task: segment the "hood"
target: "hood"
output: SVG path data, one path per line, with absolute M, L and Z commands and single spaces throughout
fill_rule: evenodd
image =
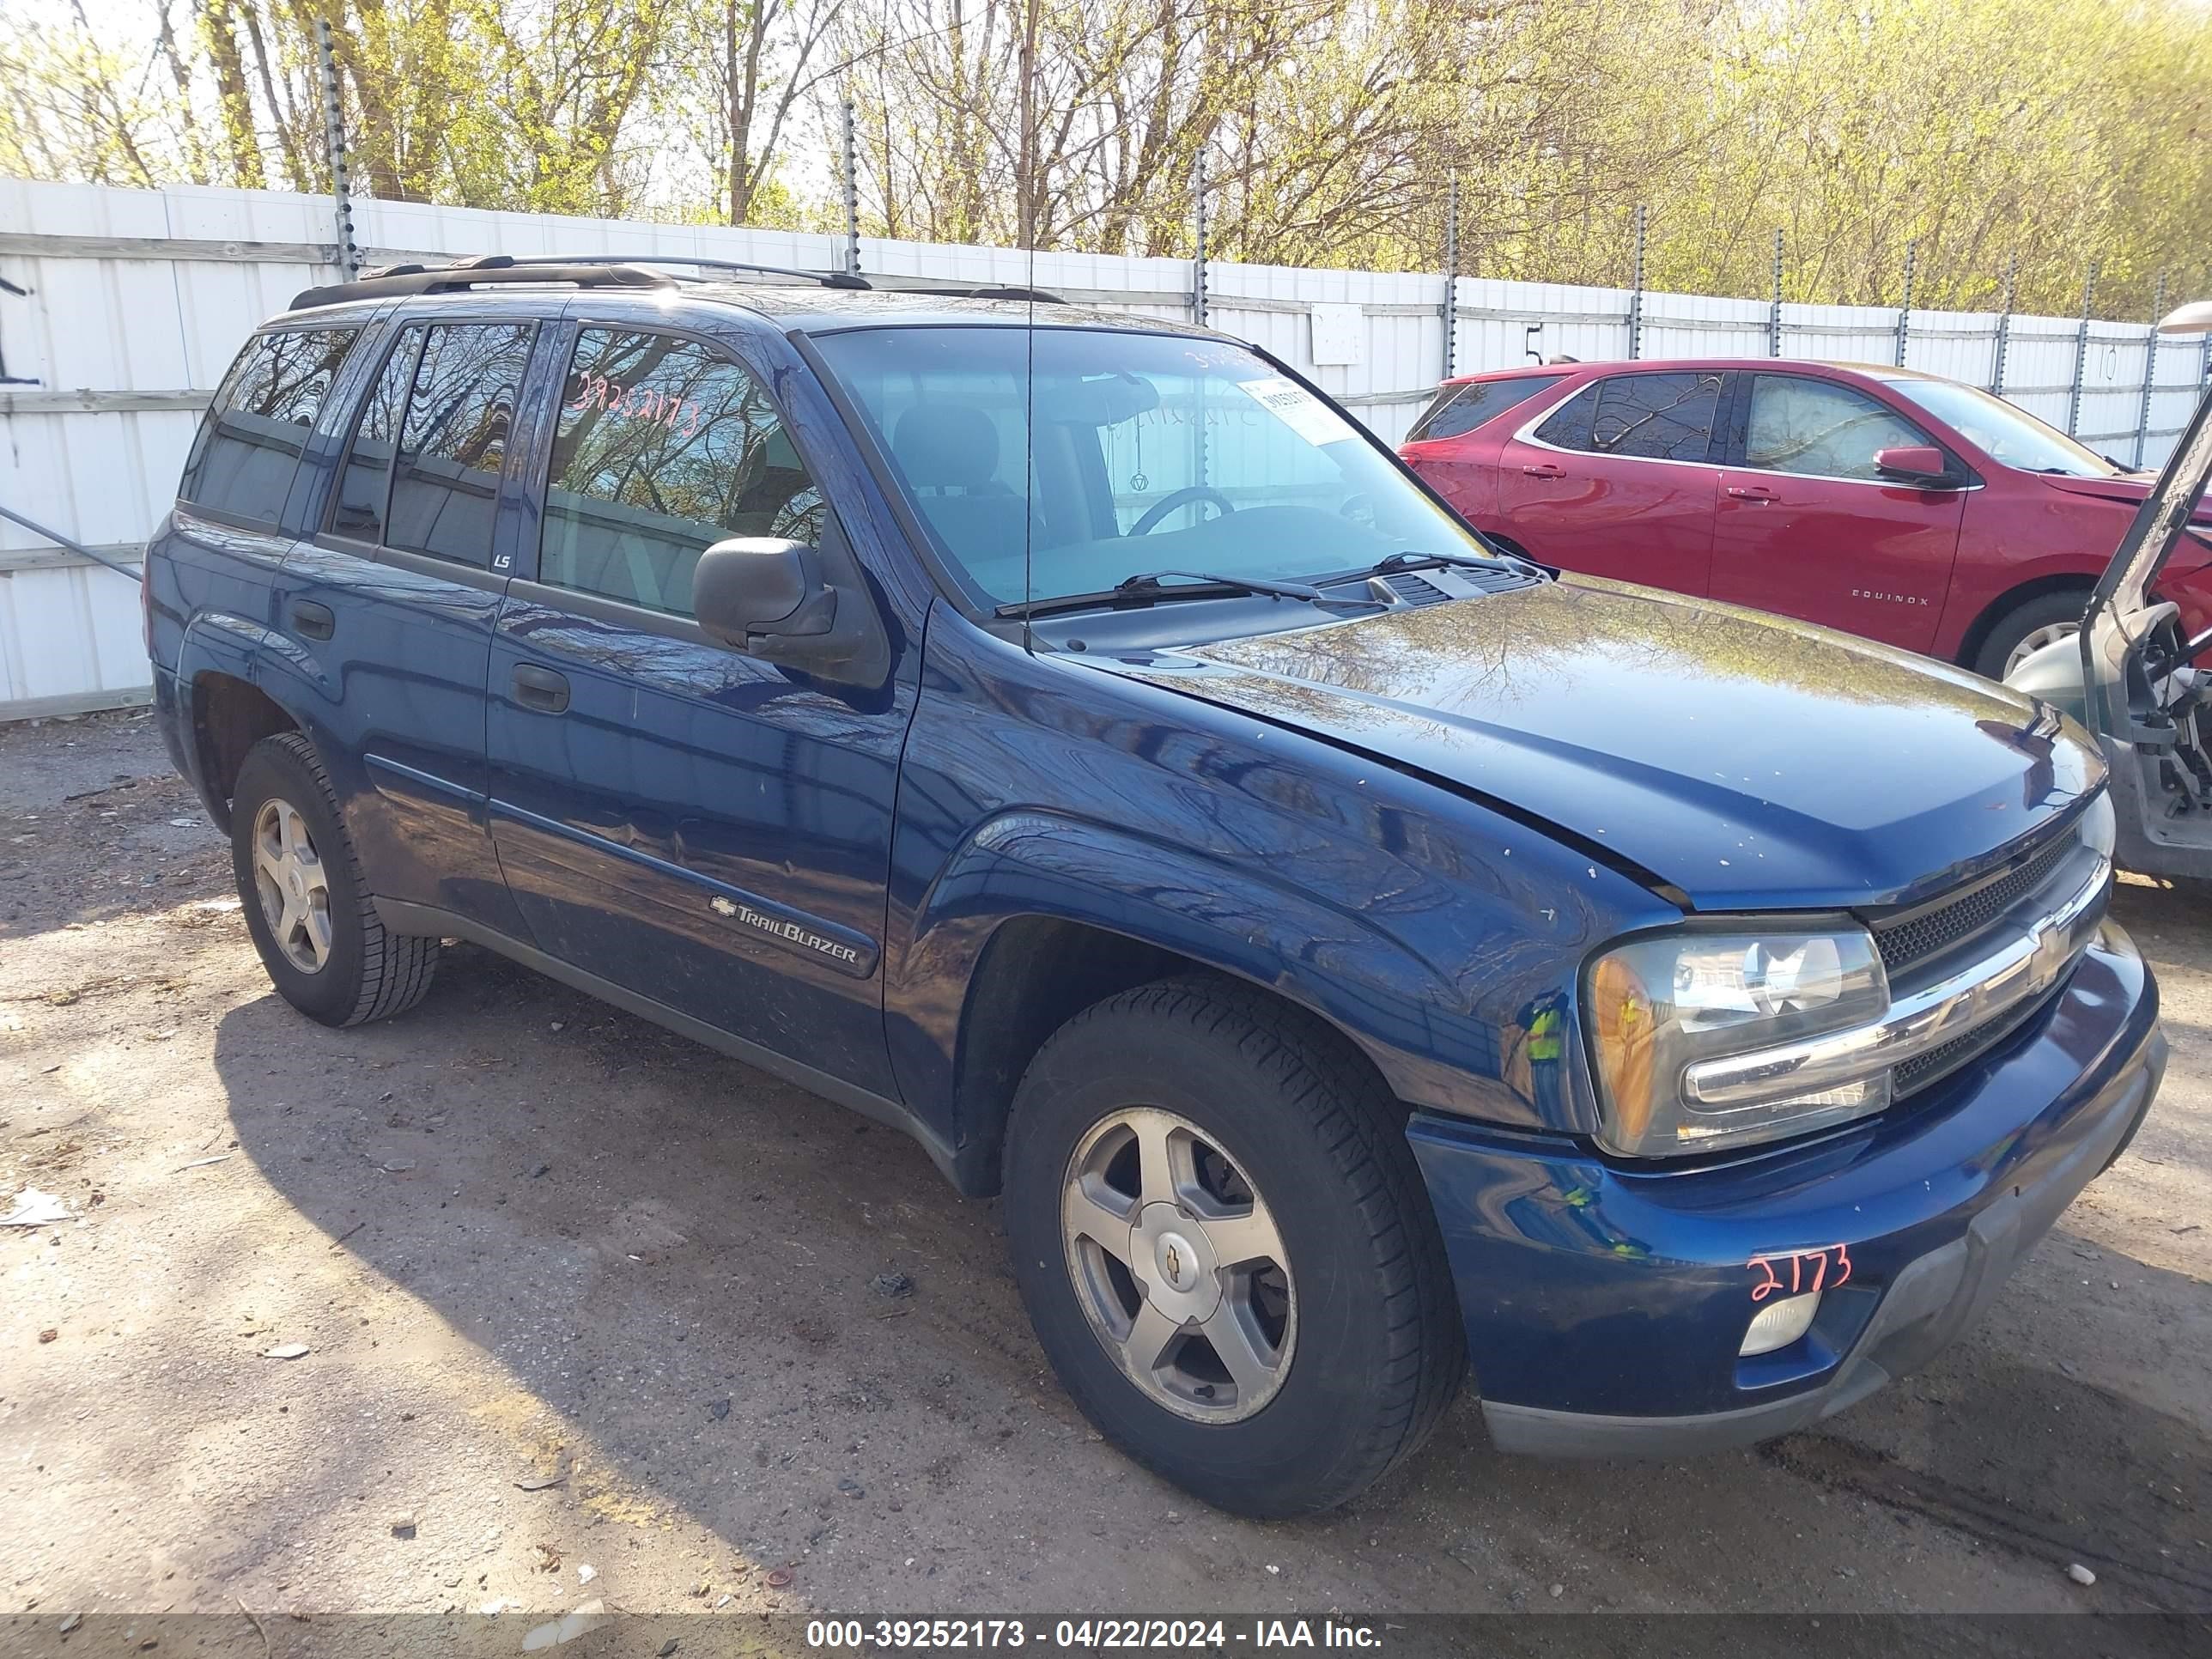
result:
M 2139 507 L 2156 483 L 2155 474 L 2142 473 L 2134 476 L 2108 478 L 2087 478 L 2045 475 L 2031 475 L 2043 486 L 2069 495 L 2110 501 L 2131 510 Z M 2199 503 L 2190 521 L 2199 526 L 2212 526 L 2212 505 Z
M 2014 842 L 2068 813 L 2103 775 L 2084 735 L 2032 701 L 1959 670 L 1808 625 L 1646 589 L 1571 577 L 1503 593 L 1117 661 L 1097 654 L 1080 660 L 1321 737 L 1469 792 L 1516 817 L 1537 819 L 1573 843 L 1702 910 L 1869 908 L 1917 901 L 1999 861 Z

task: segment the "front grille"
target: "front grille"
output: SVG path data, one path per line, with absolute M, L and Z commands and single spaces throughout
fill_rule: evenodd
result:
M 1889 925 L 1875 924 L 1875 944 L 1893 982 L 1905 972 L 1988 927 L 2049 881 L 2061 863 L 2081 844 L 2074 835 L 2062 835 L 2014 868 L 1955 899 L 1942 902 Z
M 1984 1039 L 1979 1032 L 1971 1032 L 1894 1068 L 1893 1075 L 1895 1095 L 1904 1096 L 1970 1057 Z
M 1894 1068 L 1893 1080 L 1895 1095 L 1900 1098 L 1950 1073 L 2000 1043 L 2046 1004 L 2057 988 L 2041 996 Z
M 2078 895 L 2086 865 L 2084 840 L 2079 833 L 2066 833 L 2017 860 L 2012 866 L 1969 889 L 1899 918 L 1872 926 L 1893 994 L 1926 988 L 1948 974 L 1958 972 L 1972 950 L 1996 949 L 1998 939 L 1982 940 L 2011 918 L 2008 933 L 2023 928 L 2028 917 L 2049 915 Z M 2063 977 L 2023 1006 L 2009 1008 L 1936 1048 L 1897 1064 L 1892 1076 L 1899 1099 L 1911 1096 L 1990 1052 L 2049 1005 L 2064 981 Z M 2096 925 L 2110 888 L 2094 900 L 2092 914 L 2074 920 L 2069 929 L 2076 940 Z
M 2063 980 L 2033 1000 L 1939 1047 L 1908 1060 L 1888 1076 L 1899 1100 L 1978 1060 L 2049 1006 L 2063 985 Z

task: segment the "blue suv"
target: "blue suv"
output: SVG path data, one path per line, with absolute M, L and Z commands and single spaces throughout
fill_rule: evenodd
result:
M 232 840 L 246 924 L 280 994 L 331 1026 L 399 1013 L 424 995 L 445 939 L 469 939 L 908 1132 L 963 1194 L 1000 1194 L 1015 1271 L 1044 1352 L 1091 1420 L 1134 1458 L 1225 1509 L 1279 1516 L 1339 1504 L 1414 1453 L 1471 1370 L 1496 1443 L 1519 1452 L 1675 1455 L 1776 1436 L 1843 1408 L 1957 1336 L 2074 1195 L 2118 1155 L 2149 1105 L 2165 1064 L 2152 978 L 2106 911 L 2114 827 L 2098 753 L 2070 720 L 1967 673 L 1810 627 L 1502 557 L 1328 399 L 1261 350 L 1203 330 L 1017 297 L 672 276 L 665 266 L 492 258 L 311 290 L 249 340 L 207 416 L 147 564 L 148 644 L 169 750 Z

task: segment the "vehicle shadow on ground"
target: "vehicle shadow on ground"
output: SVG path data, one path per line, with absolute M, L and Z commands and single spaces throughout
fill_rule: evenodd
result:
M 2123 876 L 2115 885 L 2110 912 L 2142 945 L 2147 941 L 2173 942 L 2185 949 L 2201 949 L 2203 941 L 2212 938 L 2212 884 L 2192 883 L 2160 885 L 2140 878 Z
M 750 1559 L 835 1561 L 837 1602 L 866 1607 L 902 1593 L 901 1559 L 989 1522 L 960 1583 L 932 1589 L 1009 1605 L 1085 1605 L 1123 1589 L 1127 1554 L 1198 1507 L 1097 1443 L 1044 1367 L 1008 1275 L 994 1206 L 961 1200 L 904 1138 L 477 950 L 456 950 L 424 1006 L 403 1019 L 337 1033 L 310 1025 L 270 994 L 223 1018 L 214 1054 L 239 1143 L 283 1198 L 356 1261 L 483 1351 L 544 1419 L 532 1432 L 580 1456 L 576 1488 L 636 1492 L 647 1510 L 704 1526 Z M 2112 1577 L 2135 1606 L 2212 1608 L 2212 1567 L 2200 1538 L 2212 1500 L 2212 1449 L 2182 1419 L 1993 1346 L 1987 1327 L 1930 1370 L 1812 1434 L 1686 1466 L 1543 1463 L 1498 1455 L 1464 1400 L 1419 1460 L 1342 1513 L 1265 1529 L 1201 1510 L 1148 1584 L 1148 1611 L 1223 1606 L 1216 1562 L 1252 1550 L 1334 1565 L 1346 1605 L 1508 1608 L 1559 1571 L 1564 1540 L 1603 1539 L 1624 1557 L 1604 1605 L 1690 1608 L 1868 1605 L 1865 1550 L 1843 1500 L 1868 1499 L 1908 1534 L 1932 1522 L 2059 1567 L 2078 1560 Z M 2065 1270 L 2032 1261 L 2006 1297 L 2063 1293 Z M 385 1431 L 364 1422 L 347 1455 L 368 1469 Z M 2131 1273 L 2201 1300 L 2202 1285 L 2130 1263 Z M 2066 1314 L 2094 1347 L 2094 1305 Z M 912 1294 L 885 1296 L 879 1274 L 908 1275 Z

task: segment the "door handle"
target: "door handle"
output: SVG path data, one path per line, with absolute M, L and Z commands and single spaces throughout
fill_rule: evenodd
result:
M 1770 489 L 1761 485 L 1727 486 L 1724 491 L 1729 496 L 1755 503 L 1771 503 L 1777 499 Z
M 335 617 L 330 607 L 311 601 L 294 600 L 289 606 L 290 622 L 295 631 L 304 637 L 319 640 L 329 640 L 334 635 Z
M 556 714 L 566 711 L 570 702 L 570 686 L 564 675 L 532 664 L 520 664 L 513 671 L 513 684 L 517 702 L 526 707 Z
M 1533 477 L 1548 479 L 1554 479 L 1565 477 L 1565 469 L 1559 465 L 1548 463 L 1523 464 L 1520 469 L 1524 475 Z

